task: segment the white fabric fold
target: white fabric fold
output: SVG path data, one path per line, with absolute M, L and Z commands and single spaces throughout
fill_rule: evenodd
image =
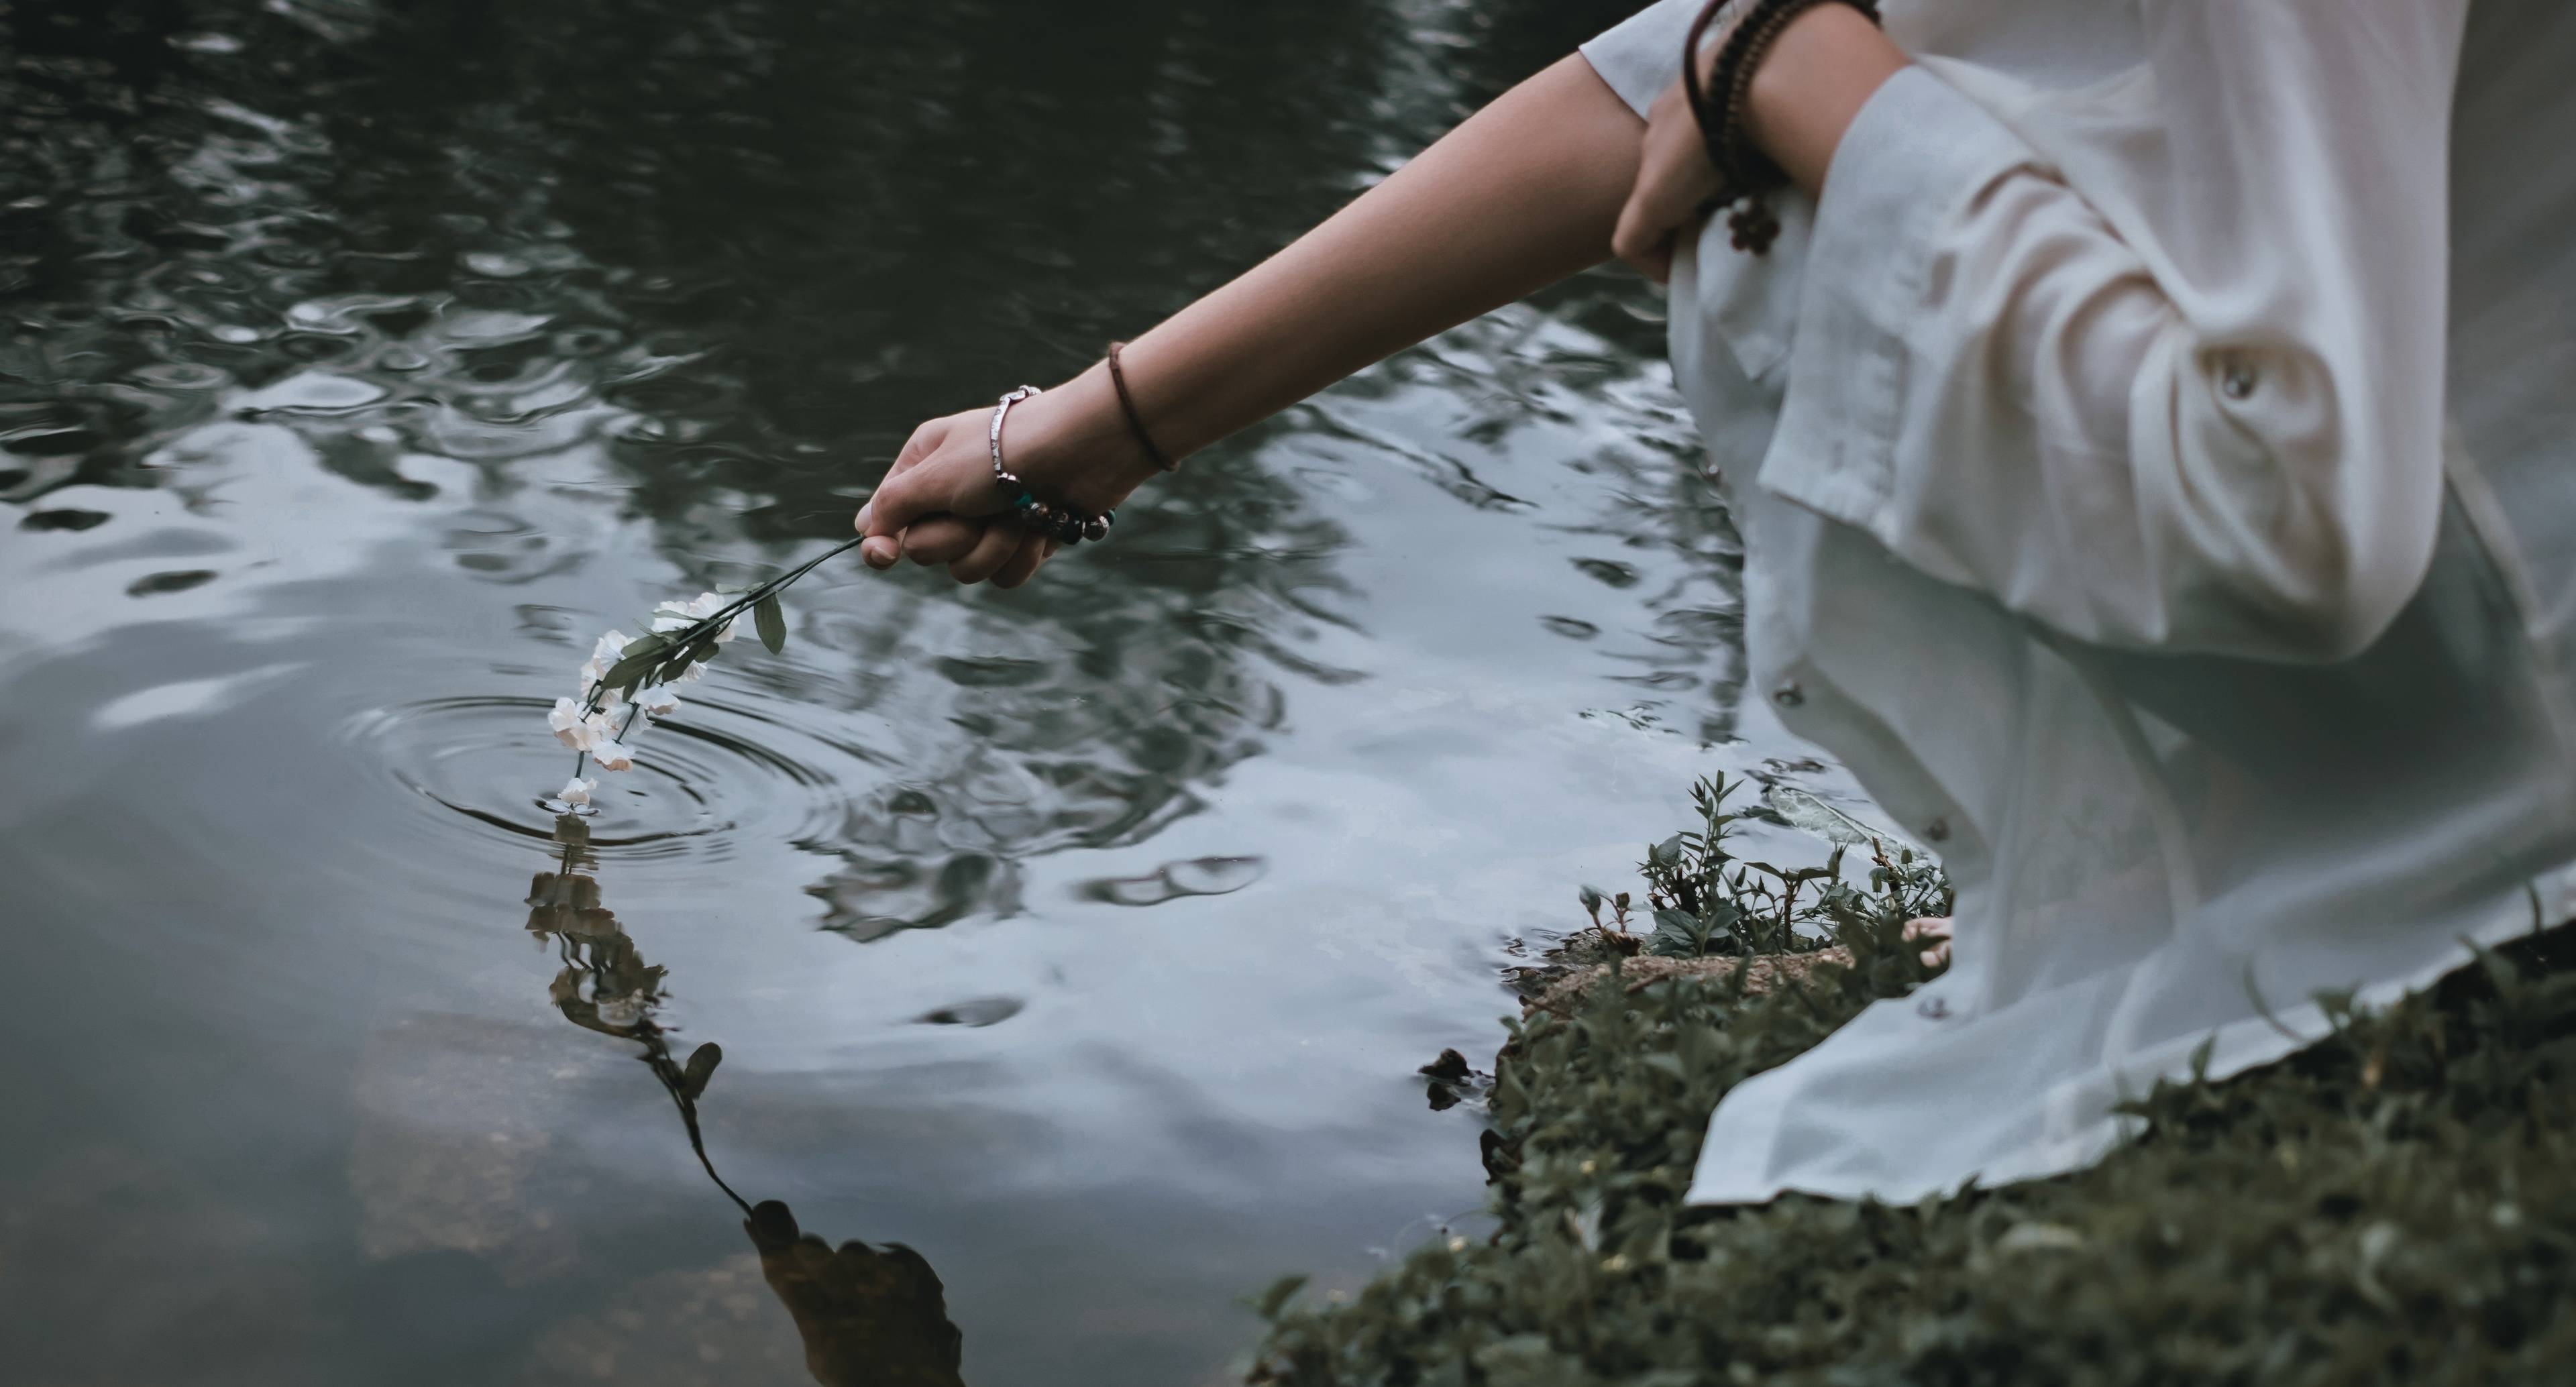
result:
M 1740 1202 L 1790 1189 L 1890 1199 L 2071 1169 L 2117 1144 L 2116 1103 L 2207 1053 L 2216 1076 L 2273 1060 L 2322 1028 L 2321 992 L 2388 1001 L 2464 960 L 2465 948 L 2565 918 L 2576 869 L 2576 639 L 2576 436 L 2560 427 L 2576 389 L 2576 224 L 2548 209 L 2575 205 L 2576 7 L 2513 0 L 1889 0 L 1887 30 L 1918 62 L 1871 100 L 1838 149 L 1822 200 L 1784 199 L 1782 245 L 1758 259 L 1709 234 L 1677 259 L 1670 319 L 1676 380 L 1700 423 L 1745 538 L 1748 660 L 1787 725 L 1842 758 L 1891 818 L 1936 844 L 1960 889 L 1951 971 L 1919 997 L 1879 1006 L 1805 1056 L 1739 1087 L 1713 1116 L 1692 1198 Z M 1584 48 L 1605 81 L 1639 113 L 1673 79 L 1696 0 L 1664 0 Z

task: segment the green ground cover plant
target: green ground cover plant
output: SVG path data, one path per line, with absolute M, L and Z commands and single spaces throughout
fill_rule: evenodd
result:
M 1759 926 L 1766 949 L 1841 946 L 1850 962 L 1821 964 L 1757 994 L 1733 974 L 1592 987 L 1578 1004 L 1509 1023 L 1490 1094 L 1491 1237 L 1433 1239 L 1344 1301 L 1319 1303 L 1291 1277 L 1255 1303 L 1268 1322 L 1248 1378 L 1287 1387 L 1692 1387 L 1696 1384 L 2264 1384 L 2576 1382 L 2576 1019 L 2576 943 L 2565 929 L 2529 936 L 2385 1012 L 2332 1004 L 2334 1034 L 2283 1062 L 2224 1081 L 2166 1083 L 2130 1107 L 2140 1135 L 2093 1170 L 1900 1206 L 1788 1197 L 1754 1209 L 1688 1209 L 1680 1203 L 1708 1113 L 1731 1086 L 1806 1049 L 1873 1000 L 1904 995 L 1936 972 L 1904 922 L 1946 888 L 1902 862 L 1860 888 L 1810 889 L 1796 930 Z M 1697 832 L 1648 854 L 1649 901 L 1713 954 L 1751 947 L 1755 931 L 1708 924 L 1783 918 L 1721 855 L 1723 787 L 1711 787 Z

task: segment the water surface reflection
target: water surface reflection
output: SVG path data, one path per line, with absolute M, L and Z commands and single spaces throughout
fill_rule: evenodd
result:
M 674 1056 L 670 1033 L 654 1018 L 668 970 L 647 963 L 603 899 L 586 818 L 567 813 L 556 818 L 555 835 L 563 850 L 553 869 L 536 874 L 529 890 L 527 932 L 551 943 L 564 966 L 548 986 L 549 997 L 572 1024 L 640 1045 L 639 1057 L 671 1100 L 705 1176 L 744 1214 L 743 1226 L 757 1251 L 763 1279 L 793 1319 L 809 1373 L 826 1387 L 960 1387 L 962 1335 L 947 1317 L 943 1285 L 924 1257 L 900 1243 L 874 1248 L 854 1238 L 836 1248 L 801 1227 L 787 1204 L 774 1199 L 752 1205 L 724 1181 L 707 1149 L 698 1106 L 723 1059 L 715 1041 L 693 1044 L 683 1060 Z
M 1250 1328 L 1233 1298 L 1297 1267 L 1338 1285 L 1481 1196 L 1464 1118 L 1421 1111 L 1422 1060 L 1489 1040 L 1506 940 L 1567 925 L 1574 884 L 1612 879 L 1676 819 L 1692 773 L 1725 767 L 1838 785 L 1740 702 L 1738 549 L 1657 361 L 1659 304 L 1632 278 L 1601 272 L 1407 353 L 1207 456 L 1122 518 L 1121 537 L 1017 593 L 959 592 L 940 575 L 826 570 L 795 590 L 787 656 L 727 659 L 604 791 L 578 871 L 540 798 L 563 773 L 540 719 L 598 635 L 666 597 L 744 581 L 833 537 L 914 421 L 1076 364 L 1284 242 L 1481 100 L 1605 23 L 1620 5 L 1343 0 L 1304 4 L 792 3 L 788 0 L 142 0 L 0 11 L 0 871 L 14 982 L 0 1040 L 20 1057 L 0 1181 L 0 1358 L 39 1382 L 795 1382 L 808 1377 L 760 1255 L 811 1246 L 757 1213 L 749 1248 L 630 1051 L 682 1097 L 696 1039 L 722 1037 L 704 1144 L 727 1182 L 816 1226 L 933 1250 L 974 1383 L 1210 1382 Z M 619 922 L 574 895 L 536 943 L 520 925 L 529 873 L 615 882 Z

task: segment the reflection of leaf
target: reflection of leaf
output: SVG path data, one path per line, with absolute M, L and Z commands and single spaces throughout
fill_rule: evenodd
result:
M 1874 842 L 1893 848 L 1912 848 L 1916 846 L 1901 835 L 1863 822 L 1802 789 L 1775 785 L 1766 792 L 1765 799 L 1769 806 L 1790 824 L 1834 843 L 1850 846 L 1867 846 Z
M 681 1092 L 684 1097 L 694 1100 L 703 1094 L 711 1077 L 723 1058 L 720 1046 L 713 1041 L 697 1046 L 687 1059 L 681 1082 Z
M 772 654 L 782 653 L 787 637 L 787 628 L 778 596 L 772 593 L 759 599 L 753 609 L 757 634 L 764 645 Z

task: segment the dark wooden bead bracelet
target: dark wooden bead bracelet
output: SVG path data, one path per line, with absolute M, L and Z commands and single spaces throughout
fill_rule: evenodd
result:
M 1747 109 L 1752 79 L 1763 59 L 1792 21 L 1820 4 L 1837 3 L 1851 6 L 1875 24 L 1882 23 L 1876 0 L 1756 0 L 1722 42 L 1703 83 L 1700 59 L 1701 44 L 1710 26 L 1737 0 L 1709 0 L 1687 33 L 1682 66 L 1686 97 L 1721 185 L 1709 205 L 1712 212 L 1734 207 L 1728 218 L 1731 245 L 1755 255 L 1765 254 L 1781 228 L 1768 198 L 1790 180 L 1777 164 L 1752 145 L 1747 134 Z

